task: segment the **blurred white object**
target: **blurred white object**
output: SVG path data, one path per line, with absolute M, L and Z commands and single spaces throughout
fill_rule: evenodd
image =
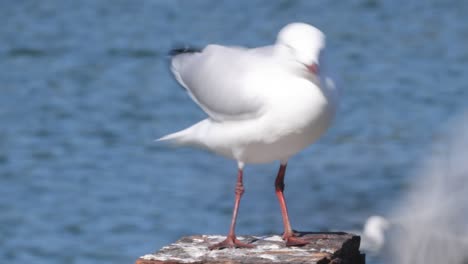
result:
M 458 264 L 467 263 L 468 259 L 468 156 L 468 115 L 453 121 L 450 130 L 441 131 L 443 136 L 438 139 L 432 150 L 431 157 L 425 162 L 412 183 L 407 194 L 400 203 L 392 219 L 396 219 L 398 226 L 402 228 L 391 241 L 391 249 L 392 263 L 408 264 L 414 263 L 437 264 L 441 263 L 450 264 Z
M 365 253 L 374 255 L 378 254 L 383 247 L 386 241 L 385 240 L 386 231 L 390 228 L 390 222 L 382 216 L 372 216 L 367 219 L 363 231 L 361 235 L 361 243 L 360 250 L 364 251 Z
M 159 141 L 168 141 L 181 145 L 188 145 L 203 148 L 237 161 L 238 165 L 238 177 L 234 210 L 230 231 L 226 240 L 212 248 L 249 246 L 236 240 L 234 229 L 240 198 L 244 190 L 242 180 L 244 163 L 265 163 L 279 160 L 281 164 L 275 184 L 284 223 L 284 238 L 288 245 L 302 245 L 308 242 L 294 237 L 289 220 L 283 194 L 286 165 L 290 157 L 311 144 L 321 136 L 330 125 L 335 114 L 338 101 L 338 93 L 333 82 L 328 76 L 324 62 L 325 56 L 325 35 L 318 29 L 305 23 L 293 23 L 284 27 L 279 33 L 275 45 L 251 49 L 213 45 L 209 45 L 202 50 L 184 49 L 173 50 L 172 54 L 171 69 L 176 79 L 187 91 L 190 96 L 207 114 L 208 118 L 184 130 L 162 137 Z
M 433 264 L 461 264 L 468 263 L 468 132 L 468 115 L 463 118 L 456 119 L 451 129 L 439 132 L 445 136 L 437 139 L 430 156 L 417 173 L 402 200 L 398 202 L 396 209 L 389 216 L 390 221 L 380 217 L 372 217 L 368 219 L 363 232 L 362 249 L 371 255 L 382 254 L 386 263 L 412 264 L 416 263 Z

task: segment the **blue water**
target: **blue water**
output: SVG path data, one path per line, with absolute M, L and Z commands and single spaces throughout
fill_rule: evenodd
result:
M 258 46 L 273 43 L 278 30 L 288 22 L 301 21 L 316 25 L 327 34 L 330 60 L 344 93 L 341 107 L 334 126 L 320 141 L 291 159 L 288 168 L 286 193 L 293 225 L 297 230 L 358 230 L 369 215 L 387 213 L 405 190 L 414 170 L 449 120 L 468 107 L 468 2 L 439 0 L 423 1 L 227 1 L 5 1 L 0 4 L 0 263 L 131 263 L 139 256 L 153 251 L 185 235 L 205 233 L 226 233 L 230 219 L 236 168 L 235 162 L 195 149 L 173 149 L 153 143 L 153 139 L 192 124 L 205 116 L 177 85 L 169 73 L 166 53 L 173 46 L 188 43 L 200 46 L 213 42 L 232 45 Z M 280 233 L 283 225 L 273 188 L 273 183 L 278 164 L 246 167 L 245 178 L 246 192 L 242 202 L 237 229 L 239 233 Z

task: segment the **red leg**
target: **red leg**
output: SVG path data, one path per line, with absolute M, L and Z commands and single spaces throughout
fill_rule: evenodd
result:
M 210 250 L 216 249 L 231 248 L 253 248 L 254 245 L 243 243 L 236 238 L 235 231 L 236 220 L 241 197 L 244 192 L 243 179 L 243 170 L 239 168 L 237 182 L 235 192 L 235 201 L 232 218 L 229 232 L 225 240 L 209 247 Z
M 292 229 L 289 218 L 285 199 L 283 194 L 285 185 L 284 182 L 285 173 L 287 164 L 281 164 L 275 182 L 275 191 L 279 201 L 284 225 L 284 231 L 283 238 L 286 242 L 286 246 L 302 246 L 308 244 L 309 242 L 305 240 L 295 237 Z

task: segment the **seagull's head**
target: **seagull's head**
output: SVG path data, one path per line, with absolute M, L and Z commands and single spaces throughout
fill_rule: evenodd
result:
M 297 62 L 300 67 L 312 74 L 317 75 L 319 74 L 321 54 L 325 47 L 325 35 L 318 29 L 308 24 L 302 23 L 291 23 L 282 28 L 278 34 L 276 43 L 282 51 L 287 53 L 293 60 Z

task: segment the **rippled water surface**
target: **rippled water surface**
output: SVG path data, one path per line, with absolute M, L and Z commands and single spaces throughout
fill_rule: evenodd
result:
M 286 192 L 294 228 L 301 230 L 358 230 L 370 214 L 385 214 L 404 191 L 419 161 L 424 158 L 448 121 L 468 106 L 468 4 L 463 1 L 324 1 L 7 1 L 0 2 L 0 184 L 0 263 L 132 263 L 135 259 L 185 235 L 204 233 L 226 233 L 230 219 L 236 168 L 235 162 L 195 149 L 175 149 L 153 143 L 153 139 L 192 124 L 205 116 L 177 85 L 169 73 L 166 54 L 172 46 L 189 43 L 200 46 L 213 42 L 232 45 L 258 46 L 273 43 L 278 30 L 288 22 L 301 21 L 316 25 L 327 34 L 330 60 L 344 93 L 339 115 L 333 127 L 320 141 L 291 159 L 288 170 Z M 238 233 L 281 233 L 282 221 L 272 186 L 278 164 L 247 166 L 245 174 L 246 191 L 240 211 Z

